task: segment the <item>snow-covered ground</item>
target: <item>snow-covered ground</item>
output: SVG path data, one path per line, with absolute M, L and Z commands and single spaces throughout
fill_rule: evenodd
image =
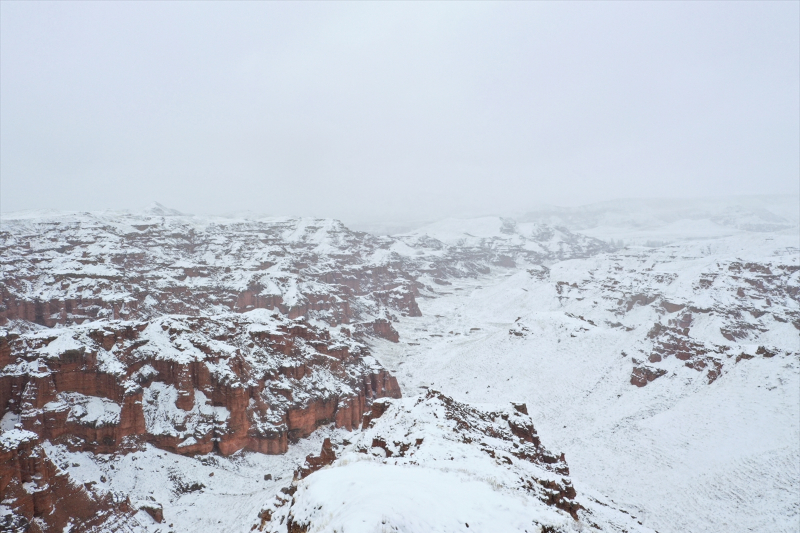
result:
M 696 532 L 797 531 L 800 524 L 800 338 L 796 327 L 774 320 L 755 336 L 730 343 L 721 337 L 713 312 L 696 318 L 691 330 L 694 337 L 728 345 L 736 353 L 753 353 L 762 342 L 785 350 L 784 356 L 744 359 L 737 363 L 725 357 L 723 375 L 712 383 L 674 358 L 663 361 L 669 372 L 642 388 L 631 386 L 631 353 L 643 346 L 647 331 L 666 314 L 655 305 L 636 306 L 624 314 L 607 299 L 609 289 L 600 282 L 611 264 L 621 263 L 619 281 L 624 282 L 628 272 L 648 268 L 675 277 L 665 287 L 649 286 L 669 299 L 731 307 L 733 303 L 724 299 L 736 288 L 723 286 L 718 292 L 695 285 L 699 275 L 725 261 L 776 261 L 798 265 L 797 236 L 795 231 L 764 234 L 739 232 L 723 237 L 694 229 L 690 239 L 664 248 L 632 247 L 612 255 L 606 254 L 552 264 L 547 275 L 511 269 L 478 279 L 456 281 L 419 302 L 422 318 L 402 318 L 396 326 L 402 338 L 399 345 L 381 342 L 374 353 L 396 376 L 407 395 L 433 387 L 462 401 L 485 403 L 525 401 L 545 445 L 566 454 L 577 492 L 595 489 L 636 514 L 645 525 L 662 532 Z M 557 291 L 557 282 L 582 282 L 580 296 L 566 297 Z M 797 313 L 797 300 L 784 301 L 788 313 Z M 788 284 L 798 287 L 796 275 Z M 610 325 L 622 321 L 624 328 Z
M 393 260 L 418 281 L 420 317 L 389 313 L 401 342 L 371 339 L 372 355 L 398 378 L 404 397 L 367 430 L 350 432 L 323 427 L 279 457 L 241 451 L 227 458 L 213 454 L 183 457 L 149 446 L 125 454 L 103 455 L 68 451 L 63 445 L 43 444 L 49 458 L 77 482 L 130 499 L 135 508 L 163 507 L 164 523 L 156 523 L 143 509 L 119 530 L 153 533 L 222 531 L 281 530 L 290 516 L 308 532 L 526 532 L 578 530 L 747 533 L 800 531 L 800 256 L 796 208 L 781 200 L 771 212 L 767 199 L 691 206 L 618 204 L 538 213 L 518 222 L 497 217 L 440 221 L 364 247 L 367 268 Z M 566 458 L 570 483 L 586 513 L 576 522 L 562 509 L 543 505 L 537 492 L 518 485 L 526 478 L 568 483 L 540 464 L 514 460 L 523 440 L 493 440 L 500 430 L 472 435 L 475 426 L 446 423 L 430 399 L 433 389 L 482 413 L 509 413 L 509 402 L 524 402 L 544 448 Z M 302 220 L 286 222 L 287 231 L 278 238 L 295 243 L 301 234 L 323 256 L 333 240 L 338 254 L 360 239 L 333 224 L 314 221 L 315 233 Z M 112 419 L 117 411 L 94 397 L 61 396 L 58 405 L 89 421 Z M 338 458 L 332 464 L 293 484 L 293 475 L 309 454 L 318 454 L 326 436 L 334 442 Z M 147 423 L 155 423 L 175 401 L 173 389 L 154 383 L 146 398 L 154 401 Z M 11 433 L 20 416 L 6 412 L 0 428 Z M 255 242 L 252 265 L 274 252 Z M 265 526 L 265 509 L 273 510 L 275 519 Z M 54 342 L 46 347 L 55 351 L 69 348 Z M 169 406 L 156 405 L 157 396 L 169 399 Z M 196 409 L 205 406 L 198 394 Z
M 143 533 L 193 532 L 202 533 L 216 531 L 247 532 L 258 519 L 258 513 L 264 504 L 291 482 L 294 471 L 310 453 L 318 453 L 325 436 L 343 434 L 347 432 L 322 428 L 307 439 L 302 439 L 284 455 L 268 455 L 250 452 L 240 452 L 228 457 L 212 454 L 189 457 L 170 453 L 147 445 L 144 449 L 126 454 L 97 454 L 67 451 L 64 446 L 45 443 L 44 447 L 48 457 L 79 484 L 91 483 L 94 489 L 113 493 L 122 499 L 129 497 L 134 507 L 159 506 L 163 508 L 164 523 L 158 523 L 142 510 L 120 526 L 120 531 L 135 531 Z
M 388 409 L 342 450 L 334 463 L 298 483 L 290 510 L 276 502 L 269 532 L 280 532 L 278 516 L 314 532 L 334 532 L 369 533 L 379 531 L 407 533 L 485 531 L 532 533 L 543 531 L 594 531 L 653 533 L 636 518 L 594 494 L 575 494 L 563 460 L 542 447 L 535 433 L 525 431 L 532 423 L 521 405 L 506 405 L 496 410 L 473 407 L 432 391 L 423 396 L 391 401 Z

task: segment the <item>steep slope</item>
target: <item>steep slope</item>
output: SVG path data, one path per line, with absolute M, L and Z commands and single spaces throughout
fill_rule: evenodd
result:
M 264 309 L 241 314 L 221 315 L 215 318 L 163 316 L 148 322 L 96 322 L 80 326 L 1 337 L 0 342 L 5 349 L 5 365 L 0 374 L 0 402 L 20 414 L 22 427 L 54 442 L 63 441 L 74 448 L 108 453 L 146 441 L 176 453 L 187 454 L 217 452 L 227 455 L 244 448 L 267 453 L 285 453 L 289 442 L 310 435 L 318 426 L 332 422 L 348 429 L 359 423 L 363 412 L 374 398 L 401 395 L 395 379 L 374 363 L 365 346 L 340 332 L 334 334 Z
M 554 455 L 542 445 L 523 403 L 491 410 L 461 403 L 432 390 L 424 396 L 397 401 L 376 403 L 366 429 L 351 442 L 335 448 L 329 441 L 319 457 L 310 457 L 306 468 L 285 494 L 281 494 L 262 511 L 258 530 L 275 532 L 394 531 L 414 532 L 489 531 L 520 532 L 613 531 L 646 532 L 636 519 L 603 502 L 575 492 L 563 456 Z M 330 467 L 318 469 L 323 458 Z
M 16 533 L 76 530 L 95 532 L 125 529 L 133 514 L 129 499 L 103 492 L 95 492 L 88 486 L 80 485 L 50 460 L 36 434 L 25 430 L 5 428 L 0 437 L 0 492 L 3 498 L 0 507 L 0 528 L 4 531 Z

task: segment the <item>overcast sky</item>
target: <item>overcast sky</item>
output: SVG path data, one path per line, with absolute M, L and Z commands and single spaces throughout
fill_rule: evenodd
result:
M 726 194 L 797 194 L 800 184 L 800 2 L 443 3 L 21 2 L 0 2 L 0 211 L 30 209 L 97 210 L 107 208 L 143 208 L 153 200 L 189 213 L 221 213 L 244 210 L 273 214 L 335 216 L 346 220 L 516 212 L 538 204 L 573 205 L 622 197 L 699 196 Z

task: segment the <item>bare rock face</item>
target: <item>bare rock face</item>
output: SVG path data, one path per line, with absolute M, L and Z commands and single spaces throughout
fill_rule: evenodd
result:
M 395 343 L 399 342 L 399 333 L 394 329 L 389 321 L 385 319 L 378 319 L 373 322 L 373 332 L 375 336 L 383 338 Z
M 0 464 L 4 465 L 0 473 L 0 492 L 3 496 L 3 505 L 10 509 L 11 513 L 0 517 L 0 531 L 28 531 L 33 532 L 62 531 L 71 523 L 71 531 L 88 531 L 100 526 L 114 529 L 125 524 L 132 514 L 129 501 L 115 501 L 109 494 L 97 494 L 85 487 L 75 485 L 66 474 L 51 462 L 40 445 L 38 436 L 32 432 L 19 429 L 13 429 L 0 434 Z
M 101 321 L 77 327 L 4 337 L 8 363 L 0 373 L 0 400 L 4 409 L 19 414 L 24 428 L 45 439 L 68 444 L 72 448 L 108 454 L 121 449 L 126 442 L 146 442 L 178 454 L 218 452 L 227 455 L 243 449 L 272 454 L 285 452 L 290 441 L 309 436 L 319 425 L 331 423 L 352 430 L 376 398 L 401 396 L 396 379 L 375 364 L 365 345 L 345 335 L 314 327 L 303 320 L 291 320 L 277 313 L 256 311 L 217 317 L 163 317 L 147 322 Z
M 644 365 L 634 367 L 631 376 L 631 384 L 635 385 L 638 387 L 642 387 L 646 386 L 648 382 L 652 382 L 657 378 L 666 374 L 666 370 L 662 369 L 658 369 Z

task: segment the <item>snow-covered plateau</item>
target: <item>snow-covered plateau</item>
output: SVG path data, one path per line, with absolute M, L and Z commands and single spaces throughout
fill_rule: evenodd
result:
M 0 531 L 177 533 L 210 531 L 292 533 L 571 532 L 795 532 L 800 530 L 800 230 L 797 198 L 753 198 L 700 201 L 612 202 L 576 208 L 544 208 L 520 216 L 441 220 L 398 235 L 380 236 L 354 231 L 336 220 L 190 216 L 157 205 L 141 213 L 5 213 L 0 222 L 0 405 Z

